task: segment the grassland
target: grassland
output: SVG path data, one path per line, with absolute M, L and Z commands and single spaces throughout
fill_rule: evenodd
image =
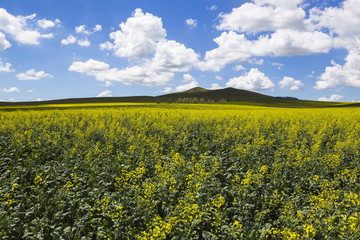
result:
M 115 103 L 110 104 L 60 105 L 9 107 L 0 111 L 0 239 L 359 239 L 360 181 L 360 108 L 282 108 L 226 104 L 197 104 Z

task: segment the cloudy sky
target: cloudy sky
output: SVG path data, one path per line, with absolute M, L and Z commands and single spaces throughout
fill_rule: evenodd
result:
M 360 100 L 360 0 L 225 0 L 101 0 L 13 0 L 0 2 L 0 101 L 31 101 L 78 97 L 155 95 L 186 90 L 198 86 L 210 89 L 230 87 L 254 91 L 274 96 L 292 96 L 302 99 L 352 102 Z

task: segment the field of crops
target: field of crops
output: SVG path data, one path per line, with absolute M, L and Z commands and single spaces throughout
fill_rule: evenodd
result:
M 354 108 L 328 109 L 287 109 L 224 105 L 152 104 L 114 107 L 66 109 L 29 109 L 14 111 L 0 111 L 0 239 L 360 239 L 360 212 L 360 109 Z

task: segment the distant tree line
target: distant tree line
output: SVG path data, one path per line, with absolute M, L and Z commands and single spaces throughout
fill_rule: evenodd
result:
M 298 98 L 285 96 L 286 97 L 283 97 L 279 96 L 275 98 L 279 99 L 292 100 L 298 100 Z
M 228 99 L 213 100 L 215 99 L 196 98 L 198 97 L 180 97 L 174 102 L 179 103 L 195 103 L 208 104 L 221 103 L 221 104 L 229 102 L 226 100 Z M 171 100 L 170 102 L 172 102 Z

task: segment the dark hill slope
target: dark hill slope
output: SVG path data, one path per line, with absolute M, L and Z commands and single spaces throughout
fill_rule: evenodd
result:
M 360 103 L 342 103 L 328 102 L 312 101 L 300 100 L 289 97 L 274 97 L 254 92 L 232 88 L 228 88 L 215 90 L 210 90 L 197 87 L 186 91 L 162 95 L 156 97 L 148 96 L 115 97 L 105 97 L 83 98 L 74 98 L 44 101 L 24 102 L 0 102 L 0 106 L 23 106 L 38 106 L 52 104 L 82 104 L 90 103 L 94 104 L 99 103 L 135 103 L 176 102 L 180 99 L 189 98 L 197 98 L 198 100 L 203 99 L 206 103 L 209 99 L 213 102 L 231 102 L 237 104 L 242 104 L 260 106 L 287 107 L 341 107 L 360 106 Z
M 203 98 L 206 100 L 213 100 L 215 101 L 226 100 L 229 102 L 254 101 L 252 102 L 264 102 L 275 101 L 277 98 L 257 93 L 245 90 L 241 90 L 233 88 L 228 88 L 216 90 L 208 90 L 201 88 L 197 87 L 184 92 L 174 93 L 163 95 L 157 97 L 161 102 L 176 101 L 177 99 L 186 97 L 193 98 L 199 98 L 197 99 Z

